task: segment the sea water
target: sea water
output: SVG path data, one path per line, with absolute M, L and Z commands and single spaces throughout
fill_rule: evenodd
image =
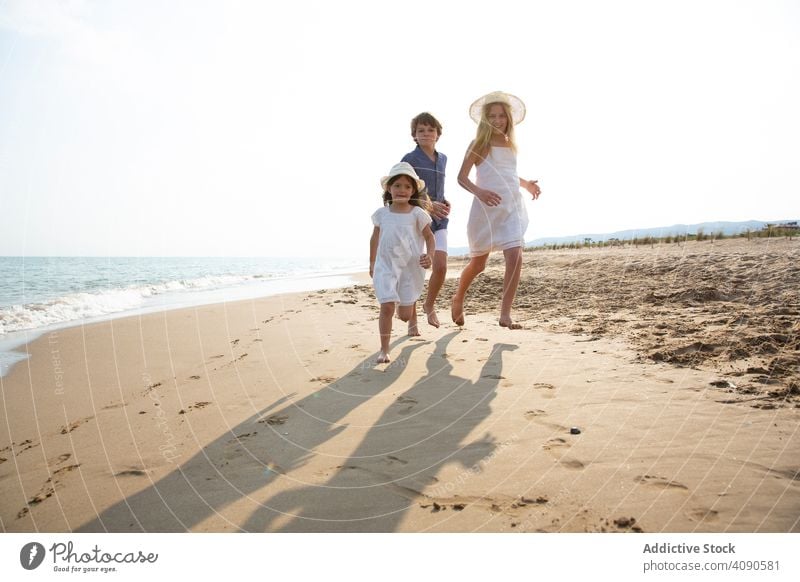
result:
M 64 257 L 0 257 L 0 376 L 5 375 L 13 364 L 28 356 L 13 350 L 50 330 L 119 317 L 213 303 L 249 299 L 276 294 L 346 286 L 354 281 L 348 274 L 368 269 L 364 259 L 266 258 L 205 258 L 183 257 L 178 258 Z

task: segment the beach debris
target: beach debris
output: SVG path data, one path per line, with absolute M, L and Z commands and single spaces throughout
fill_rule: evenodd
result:
M 622 517 L 614 520 L 613 522 L 617 527 L 621 529 L 628 528 L 632 527 L 636 521 L 634 517 Z
M 462 503 L 460 503 L 452 505 L 453 510 L 460 511 L 461 511 L 466 508 L 466 504 Z
M 571 427 L 570 430 L 570 434 L 575 435 L 581 434 L 581 429 L 577 427 Z
M 271 415 L 265 419 L 258 420 L 258 423 L 265 423 L 269 425 L 282 425 L 288 420 L 288 416 Z

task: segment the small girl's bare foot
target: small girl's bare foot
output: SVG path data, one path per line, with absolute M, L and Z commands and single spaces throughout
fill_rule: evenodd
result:
M 427 316 L 427 320 L 430 325 L 436 328 L 440 328 L 440 323 L 436 314 L 435 310 L 432 308 L 428 309 L 423 304 L 423 311 Z
M 380 364 L 385 363 L 389 363 L 390 361 L 388 354 L 388 353 L 381 351 L 378 356 L 376 363 Z
M 453 300 L 451 308 L 451 316 L 454 323 L 459 326 L 463 326 L 465 322 L 463 310 L 463 302 Z
M 407 335 L 412 337 L 416 337 L 421 336 L 421 333 L 419 332 L 417 323 L 416 322 L 409 322 Z
M 500 319 L 498 324 L 502 327 L 505 327 L 512 330 L 522 329 L 522 325 L 518 323 L 514 322 L 510 319 Z

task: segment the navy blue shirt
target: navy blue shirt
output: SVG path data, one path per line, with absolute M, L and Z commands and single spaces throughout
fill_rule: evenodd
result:
M 425 182 L 431 201 L 441 202 L 445 202 L 444 192 L 445 174 L 447 159 L 446 155 L 439 152 L 435 152 L 436 162 L 432 161 L 418 145 L 415 149 L 404 156 L 401 161 L 409 163 L 415 170 L 420 178 Z M 449 221 L 448 217 L 441 220 L 434 218 L 431 227 L 432 232 L 442 229 L 446 229 Z

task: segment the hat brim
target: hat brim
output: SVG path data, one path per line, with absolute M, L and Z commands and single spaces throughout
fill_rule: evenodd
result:
M 402 175 L 406 176 L 416 182 L 418 192 L 422 192 L 426 186 L 424 180 L 421 179 L 406 173 L 403 172 L 392 175 L 381 177 L 381 185 L 384 191 L 387 191 L 388 185 L 389 180 L 394 177 Z
M 509 105 L 513 122 L 516 126 L 524 120 L 526 113 L 526 108 L 521 99 L 511 94 L 497 91 L 485 95 L 478 99 L 470 106 L 469 115 L 475 123 L 480 123 L 482 114 L 483 107 L 488 103 L 504 103 Z

